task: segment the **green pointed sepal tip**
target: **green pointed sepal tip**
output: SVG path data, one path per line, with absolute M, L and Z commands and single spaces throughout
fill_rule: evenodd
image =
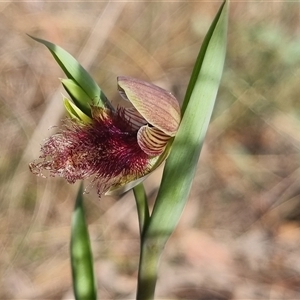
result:
M 98 85 L 93 79 L 90 75 L 74 57 L 62 48 L 52 43 L 45 40 L 28 35 L 32 39 L 46 46 L 67 77 L 77 84 L 87 96 L 83 100 L 79 101 L 80 105 L 79 108 L 89 115 L 87 110 L 91 104 L 100 107 L 113 109 L 111 104 L 103 92 Z M 83 103 L 84 100 L 87 103 Z M 73 102 L 77 105 L 78 103 Z

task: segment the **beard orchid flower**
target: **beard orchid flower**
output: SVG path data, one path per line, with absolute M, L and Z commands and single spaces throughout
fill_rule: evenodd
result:
M 140 182 L 152 171 L 165 160 L 169 152 L 169 144 L 176 133 L 181 119 L 179 103 L 173 95 L 165 90 L 150 83 L 129 77 L 120 76 L 118 80 L 118 90 L 122 98 L 130 102 L 132 107 L 119 107 L 115 109 L 111 106 L 103 107 L 95 105 L 90 105 L 90 116 L 87 115 L 70 100 L 65 99 L 65 105 L 70 116 L 64 120 L 62 127 L 57 133 L 49 137 L 42 146 L 40 158 L 30 163 L 30 169 L 34 174 L 45 177 L 44 172 L 48 172 L 50 176 L 57 176 L 65 178 L 70 184 L 90 177 L 92 184 L 96 186 L 99 196 L 105 193 L 124 192 Z

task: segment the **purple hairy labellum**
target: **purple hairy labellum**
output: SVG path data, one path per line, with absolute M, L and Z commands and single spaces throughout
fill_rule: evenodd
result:
M 118 86 L 121 96 L 132 103 L 133 107 L 129 108 L 119 107 L 115 110 L 95 106 L 91 106 L 92 121 L 86 122 L 80 119 L 70 118 L 65 119 L 61 129 L 55 134 L 48 138 L 42 146 L 40 158 L 29 165 L 30 169 L 34 174 L 45 177 L 43 172 L 48 171 L 50 176 L 59 176 L 64 178 L 70 183 L 84 179 L 91 178 L 92 183 L 96 185 L 99 195 L 124 186 L 131 182 L 143 177 L 156 168 L 160 156 L 168 157 L 163 154 L 169 141 L 176 133 L 180 122 L 180 109 L 176 98 L 166 91 L 149 83 L 128 77 L 118 77 Z

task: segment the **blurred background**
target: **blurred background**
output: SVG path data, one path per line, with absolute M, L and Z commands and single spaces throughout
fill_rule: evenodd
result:
M 299 159 L 300 137 L 300 2 L 269 1 L 265 2 L 231 2 L 226 64 L 214 112 L 200 160 L 188 203 L 177 228 L 167 245 L 162 259 L 156 293 L 156 299 L 191 299 L 208 300 L 251 299 L 300 299 L 300 164 Z M 40 145 L 46 137 L 53 133 L 64 116 L 60 84 L 59 79 L 64 75 L 46 48 L 30 39 L 26 33 L 48 40 L 61 46 L 76 57 L 90 72 L 115 106 L 119 100 L 116 89 L 116 76 L 128 75 L 150 81 L 171 91 L 182 102 L 192 68 L 204 36 L 222 2 L 1 2 L 0 7 L 0 204 L 0 299 L 73 299 L 69 255 L 70 221 L 78 185 L 70 185 L 58 178 L 41 179 L 28 172 L 28 163 L 39 156 Z M 133 299 L 135 294 L 139 251 L 139 237 L 135 202 L 131 191 L 119 198 L 97 196 L 94 189 L 86 197 L 86 209 L 94 254 L 100 299 Z M 155 198 L 162 172 L 161 168 L 148 178 L 145 184 L 151 204 Z

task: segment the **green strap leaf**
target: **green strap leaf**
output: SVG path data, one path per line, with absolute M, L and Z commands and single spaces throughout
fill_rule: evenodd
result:
M 189 194 L 200 153 L 211 116 L 223 70 L 226 50 L 228 14 L 228 2 L 224 2 L 216 16 L 206 36 L 200 51 L 192 74 L 183 106 L 184 115 L 180 126 L 174 141 L 171 152 L 165 166 L 162 181 L 151 218 L 149 226 L 146 231 L 146 235 L 149 239 L 153 238 L 160 247 L 163 247 L 169 236 L 173 231 L 178 222 Z
M 60 47 L 52 43 L 45 40 L 28 35 L 37 42 L 41 43 L 47 47 L 61 68 L 68 78 L 74 80 L 78 86 L 82 88 L 89 98 L 88 104 L 103 107 L 111 107 L 110 103 L 100 88 L 97 84 L 89 74 L 72 55 Z
M 215 101 L 222 73 L 225 58 L 228 16 L 228 2 L 224 2 L 216 16 L 206 36 L 197 58 L 187 91 L 182 110 L 183 117 L 178 131 L 175 137 L 171 151 L 165 166 L 162 181 L 151 217 L 144 229 L 141 244 L 141 249 L 137 295 L 136 299 L 153 300 L 159 261 L 162 251 L 168 239 L 178 222 L 187 200 L 203 143 Z
M 89 236 L 84 214 L 83 201 L 83 184 L 81 183 L 77 196 L 76 200 L 75 209 L 73 213 L 72 219 L 71 230 L 71 242 L 70 246 L 71 256 L 72 273 L 73 281 L 73 287 L 76 300 L 97 300 L 97 293 L 94 275 L 93 266 L 93 259 L 91 249 Z
M 184 103 L 182 109 L 183 117 L 178 131 L 175 137 L 171 151 L 166 163 L 161 184 L 152 214 L 149 221 L 145 224 L 141 242 L 141 248 L 137 294 L 136 299 L 150 300 L 154 299 L 154 294 L 159 260 L 166 242 L 177 224 L 187 200 L 208 125 L 212 112 L 223 69 L 224 62 L 225 58 L 228 16 L 228 2 L 224 2 L 214 20 L 206 36 L 197 58 L 187 91 Z

